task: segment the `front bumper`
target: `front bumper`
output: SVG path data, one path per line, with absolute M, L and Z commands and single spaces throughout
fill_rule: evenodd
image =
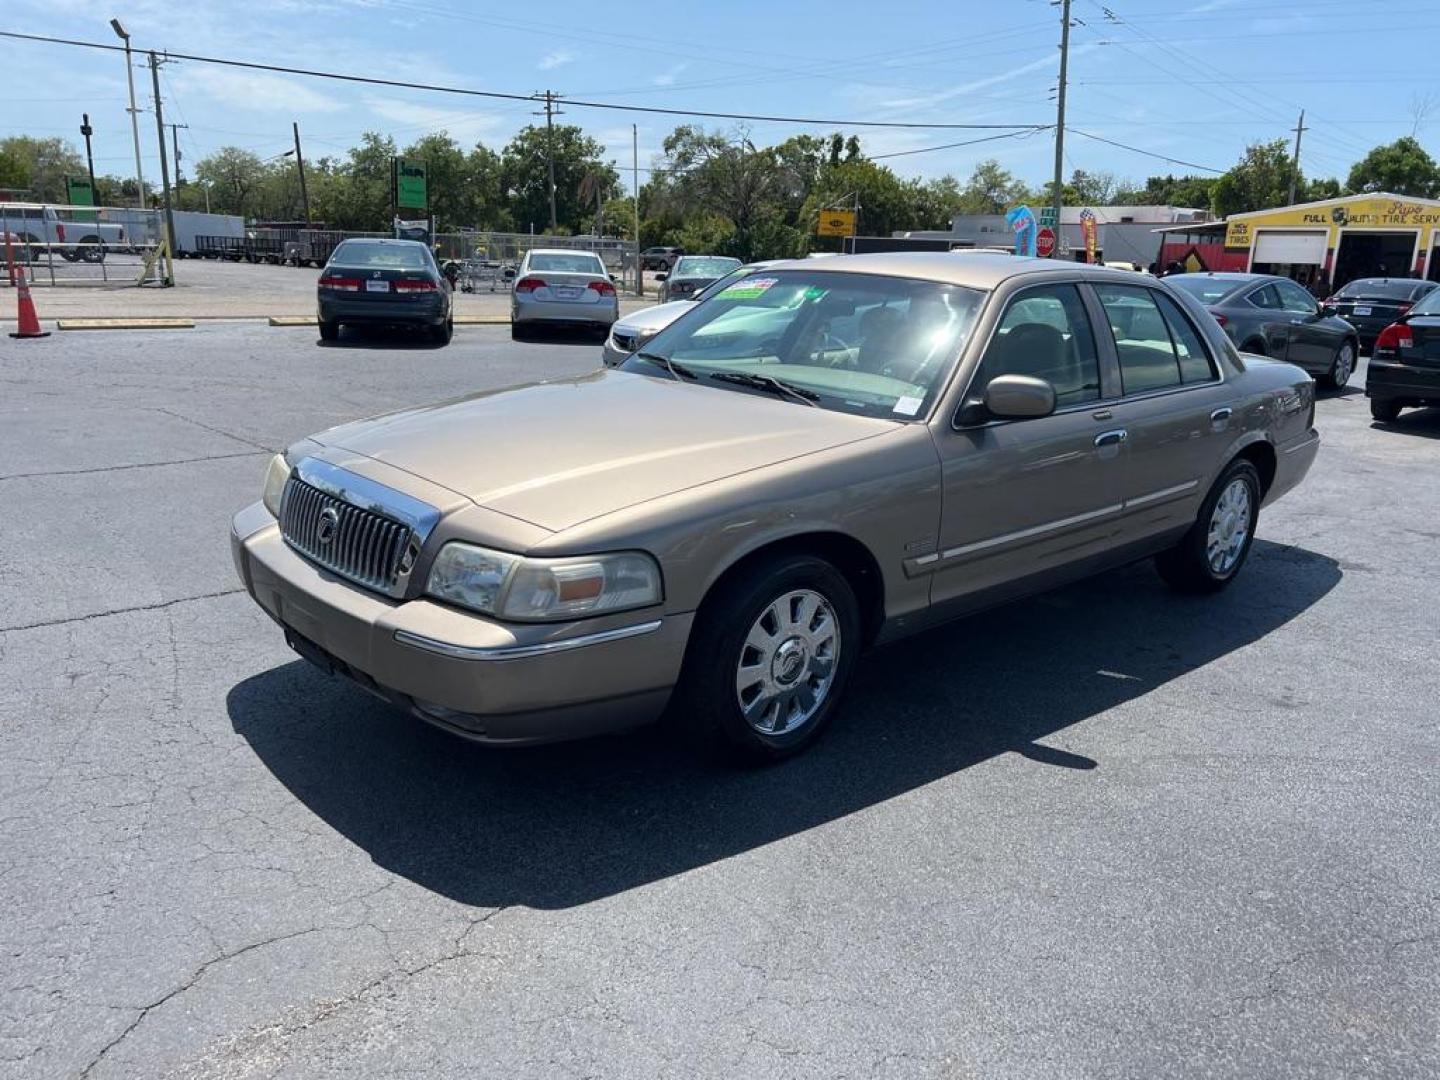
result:
M 1371 359 L 1367 366 L 1365 390 L 1367 397 L 1388 400 L 1408 401 L 1417 404 L 1440 404 L 1440 367 L 1423 367 L 1412 364 L 1399 364 Z
M 246 591 L 282 626 L 295 651 L 332 672 L 345 675 L 388 702 L 428 722 L 481 742 L 516 745 L 572 739 L 647 723 L 660 715 L 678 678 L 693 615 L 641 611 L 567 624 L 507 625 L 425 599 L 395 601 L 354 586 L 304 559 L 283 542 L 275 519 L 258 502 L 235 515 L 231 530 L 232 555 Z

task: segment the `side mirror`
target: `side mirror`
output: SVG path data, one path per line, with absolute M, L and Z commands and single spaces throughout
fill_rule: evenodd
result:
M 658 282 L 662 282 L 668 279 L 668 274 L 664 272 L 659 272 L 654 275 L 654 280 Z
M 1338 314 L 1338 309 L 1334 306 L 1330 304 L 1322 304 L 1319 308 L 1319 315 L 1323 317 L 1332 317 Z
M 620 279 L 617 275 L 613 274 L 609 274 L 609 280 L 613 283 L 619 283 Z
M 1044 417 L 1053 413 L 1056 407 L 1056 397 L 1054 387 L 1046 380 L 1031 376 L 1008 374 L 995 377 L 984 388 L 982 401 L 986 411 L 994 418 L 1019 420 Z

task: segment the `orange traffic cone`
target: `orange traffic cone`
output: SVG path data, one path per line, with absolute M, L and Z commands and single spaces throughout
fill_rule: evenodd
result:
M 42 330 L 26 279 L 24 269 L 16 267 L 15 271 L 18 300 L 18 331 L 10 334 L 11 338 L 40 338 L 49 336 L 49 332 Z

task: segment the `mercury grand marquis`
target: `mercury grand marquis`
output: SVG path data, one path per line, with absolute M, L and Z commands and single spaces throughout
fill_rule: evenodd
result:
M 1147 557 L 1176 590 L 1209 594 L 1231 585 L 1245 564 L 1261 508 L 1299 484 L 1317 455 L 1313 379 L 1294 365 L 1239 353 L 1204 307 L 1177 289 L 1116 270 L 1003 255 L 901 253 L 782 263 L 723 288 L 661 331 L 619 366 L 345 424 L 298 441 L 270 462 L 262 499 L 234 516 L 231 543 L 241 581 L 300 654 L 424 720 L 480 742 L 519 744 L 578 737 L 670 716 L 710 748 L 764 760 L 800 751 L 834 718 L 862 650 L 1004 601 Z

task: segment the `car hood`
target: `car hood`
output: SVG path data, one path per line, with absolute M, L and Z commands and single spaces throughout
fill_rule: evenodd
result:
M 695 303 L 690 300 L 678 300 L 649 307 L 626 314 L 616 323 L 617 327 L 643 331 L 648 330 L 652 331 L 662 329 L 687 311 L 694 309 Z
M 894 421 L 850 415 L 758 395 L 605 369 L 582 377 L 483 393 L 439 405 L 406 410 L 337 427 L 313 437 L 316 442 L 375 459 L 464 496 L 479 505 L 554 532 L 621 509 L 769 465 L 901 429 Z

